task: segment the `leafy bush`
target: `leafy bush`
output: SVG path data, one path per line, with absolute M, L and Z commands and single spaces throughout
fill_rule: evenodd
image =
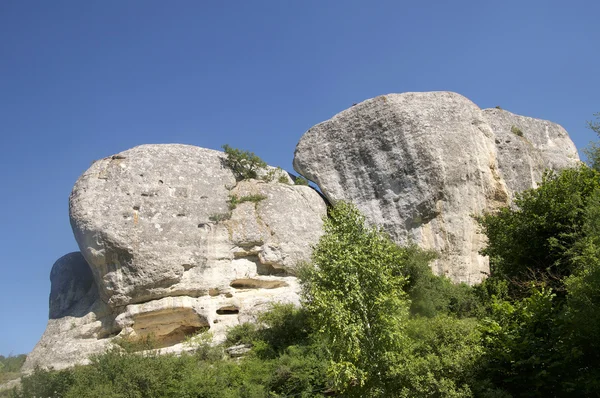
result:
M 26 355 L 22 354 L 17 356 L 10 355 L 7 357 L 0 355 L 0 384 L 8 381 L 16 379 L 20 377 L 20 370 L 26 359 Z
M 269 381 L 269 389 L 273 397 L 301 397 L 308 398 L 325 396 L 325 392 L 329 391 L 327 384 L 326 371 L 328 363 L 324 355 L 324 351 L 318 347 L 314 346 L 293 345 L 288 347 L 277 359 L 274 363 L 272 378 Z
M 403 270 L 407 252 L 397 246 L 379 230 L 367 227 L 364 218 L 353 205 L 339 201 L 329 212 L 329 218 L 325 220 L 324 233 L 314 250 L 312 258 L 314 266 L 304 268 L 301 273 L 304 305 L 314 322 L 317 335 L 323 339 L 332 361 L 328 371 L 336 389 L 350 396 L 375 396 L 384 389 L 390 370 L 390 356 L 401 351 L 405 343 L 404 324 L 408 318 L 408 300 L 402 289 L 406 282 Z
M 310 333 L 309 318 L 307 311 L 292 304 L 288 304 L 274 303 L 269 311 L 260 314 L 258 319 L 260 324 L 264 327 L 261 331 L 260 335 L 261 339 L 267 342 L 276 352 L 280 352 L 288 346 L 302 344 L 306 345 L 310 343 L 309 338 Z
M 486 319 L 482 324 L 484 347 L 486 351 L 483 374 L 497 386 L 512 394 L 520 396 L 552 396 L 560 390 L 561 378 L 556 370 L 565 359 L 561 351 L 560 327 L 558 327 L 559 308 L 556 304 L 555 295 L 548 289 L 538 289 L 534 288 L 529 296 L 514 302 L 499 299 L 494 303 L 491 317 Z
M 531 282 L 552 287 L 558 293 L 564 292 L 563 278 L 571 274 L 574 268 L 575 243 L 582 237 L 585 212 L 586 206 L 594 191 L 600 188 L 600 174 L 586 165 L 556 173 L 550 172 L 545 173 L 540 186 L 517 195 L 515 201 L 516 208 L 503 208 L 498 213 L 482 215 L 478 220 L 488 240 L 488 245 L 481 253 L 490 257 L 490 268 L 492 277 L 509 280 L 512 295 L 522 293 L 522 296 L 528 294 Z
M 595 396 L 600 386 L 600 347 L 596 337 L 600 331 L 600 233 L 600 174 L 591 168 L 583 166 L 555 174 L 547 173 L 539 188 L 519 194 L 517 201 L 518 209 L 504 209 L 497 214 L 484 217 L 481 221 L 489 240 L 489 246 L 484 252 L 490 255 L 492 275 L 478 290 L 491 292 L 496 288 L 509 287 L 508 294 L 492 294 L 489 317 L 483 319 L 482 326 L 485 353 L 479 383 L 487 379 L 488 385 L 512 395 L 525 396 Z
M 446 277 L 432 275 L 420 279 L 409 292 L 411 303 L 411 314 L 429 317 L 433 317 L 439 315 L 452 315 L 459 318 L 478 317 L 485 313 L 485 308 L 476 290 L 472 287 L 463 283 L 456 284 Z
M 270 310 L 260 314 L 258 317 L 258 323 L 244 323 L 233 327 L 228 330 L 225 345 L 230 346 L 243 344 L 255 346 L 255 353 L 264 358 L 274 357 L 282 352 L 288 346 L 301 344 L 306 345 L 310 344 L 309 338 L 310 334 L 310 329 L 307 311 L 292 304 L 273 303 Z
M 449 316 L 442 315 L 432 318 L 425 318 L 419 317 L 412 319 L 407 323 L 406 330 L 407 335 L 410 339 L 410 345 L 400 356 L 391 373 L 394 396 L 419 397 L 473 397 L 471 386 L 477 365 L 483 353 L 477 322 L 471 319 L 467 320 L 459 320 Z
M 217 223 L 228 220 L 231 218 L 231 212 L 226 212 L 228 213 L 216 213 L 209 216 L 209 220 L 214 222 Z
M 157 348 L 157 344 L 154 335 L 149 335 L 139 338 L 123 338 L 119 337 L 114 339 L 113 343 L 128 353 L 132 353 L 142 351 L 151 350 Z
M 266 168 L 267 164 L 260 158 L 252 152 L 242 150 L 230 147 L 230 146 L 226 144 L 222 146 L 227 156 L 226 161 L 227 166 L 235 173 L 237 179 L 241 180 L 257 178 L 259 171 Z
M 584 149 L 587 159 L 587 164 L 595 170 L 600 172 L 600 146 L 596 143 L 590 143 L 588 147 Z M 594 132 L 600 137 L 600 113 L 595 113 L 594 115 L 596 119 L 595 121 L 588 121 L 588 128 Z
M 272 168 L 268 170 L 267 171 L 262 177 L 262 180 L 266 182 L 271 182 L 274 180 L 276 173 L 280 170 L 282 170 L 280 168 L 274 169 Z
M 0 355 L 0 372 L 19 372 L 26 359 L 26 354 L 22 354 L 16 356 L 10 355 L 7 357 Z
M 248 323 L 243 323 L 230 328 L 227 332 L 225 344 L 227 346 L 232 346 L 244 344 L 248 345 L 252 345 L 255 341 L 260 339 L 258 328 L 256 324 L 247 322 Z
M 269 168 L 266 173 L 262 176 L 262 180 L 266 182 L 271 182 L 275 180 L 275 179 L 277 175 L 277 182 L 285 184 L 289 184 L 289 180 L 287 174 L 281 167 L 276 167 L 278 168 Z
M 12 390 L 12 398 L 48 397 L 64 397 L 75 382 L 74 371 L 70 369 L 58 371 L 41 369 L 40 367 L 36 367 L 33 373 L 22 378 L 20 388 Z

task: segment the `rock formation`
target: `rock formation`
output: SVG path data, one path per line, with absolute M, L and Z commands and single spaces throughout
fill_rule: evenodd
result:
M 273 302 L 298 302 L 298 284 L 294 274 L 299 262 L 309 260 L 312 246 L 322 234 L 322 218 L 326 213 L 325 203 L 318 193 L 308 186 L 294 186 L 286 172 L 271 169 L 272 181 L 254 180 L 236 181 L 233 172 L 225 165 L 223 152 L 184 145 L 143 145 L 96 162 L 77 181 L 70 197 L 71 224 L 81 253 L 71 253 L 58 260 L 51 271 L 50 319 L 44 335 L 27 359 L 25 370 L 38 364 L 61 368 L 85 362 L 90 354 L 104 351 L 115 337 L 136 340 L 151 336 L 157 346 L 167 351 L 185 350 L 182 340 L 197 331 L 209 330 L 216 340 L 222 339 L 227 328 L 251 319 Z
M 560 125 L 547 121 L 513 114 L 504 110 L 494 108 L 483 110 L 485 119 L 495 133 L 495 140 L 498 156 L 498 167 L 512 198 L 514 193 L 537 187 L 537 183 L 541 181 L 542 175 L 545 169 L 558 170 L 574 166 L 579 159 L 576 149 L 567 132 Z
M 478 254 L 484 241 L 472 216 L 511 203 L 514 193 L 537 185 L 545 168 L 560 169 L 578 163 L 577 151 L 565 130 L 554 123 L 515 115 L 499 109 L 482 110 L 464 96 L 448 92 L 387 94 L 358 104 L 313 127 L 304 134 L 295 150 L 294 167 L 302 176 L 316 183 L 330 201 L 348 200 L 356 204 L 371 223 L 383 226 L 398 243 L 416 242 L 422 247 L 440 252 L 440 257 L 434 265 L 434 271 L 456 280 L 472 284 L 480 281 L 488 271 L 488 259 Z
M 324 199 L 309 186 L 294 186 L 287 173 L 270 167 L 266 180 L 237 181 L 222 152 L 183 145 L 144 145 L 95 162 L 77 181 L 70 197 L 70 222 L 81 252 L 68 254 L 57 261 L 51 271 L 50 318 L 45 334 L 28 357 L 24 369 L 31 369 L 37 364 L 62 368 L 87 361 L 90 354 L 104 352 L 117 338 L 134 341 L 151 337 L 164 352 L 178 352 L 187 349 L 182 342 L 189 335 L 209 329 L 217 341 L 223 338 L 227 328 L 252 319 L 274 301 L 298 303 L 298 283 L 294 274 L 299 263 L 310 259 L 311 249 L 322 233 L 322 217 L 327 213 Z M 480 281 L 488 271 L 488 259 L 478 254 L 485 242 L 472 215 L 511 204 L 515 193 L 536 186 L 546 168 L 559 169 L 578 164 L 578 154 L 566 131 L 556 124 L 513 114 L 499 109 L 482 110 L 467 98 L 450 92 L 390 94 L 365 101 L 308 130 L 297 145 L 293 168 L 317 184 L 328 201 L 348 200 L 356 204 L 370 223 L 383 226 L 398 243 L 414 242 L 441 255 L 433 266 L 435 272 L 472 284 Z M 248 348 L 241 346 L 231 350 L 238 355 Z

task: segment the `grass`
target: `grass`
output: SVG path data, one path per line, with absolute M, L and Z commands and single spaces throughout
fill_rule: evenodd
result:
M 228 205 L 229 203 L 229 208 L 230 210 L 234 210 L 237 206 L 238 205 L 245 202 L 250 202 L 257 203 L 267 198 L 267 196 L 260 194 L 252 194 L 254 195 L 249 195 L 238 197 L 240 196 L 234 195 L 230 195 L 229 198 Z
M 513 125 L 511 128 L 511 132 L 516 135 L 522 137 L 523 137 L 523 133 L 521 129 L 516 126 Z
M 220 222 L 228 220 L 231 218 L 231 213 L 229 212 L 225 213 L 216 213 L 209 216 L 209 220 L 218 224 Z
M 300 176 L 296 177 L 294 182 L 296 186 L 297 185 L 303 185 L 308 186 L 309 184 L 308 180 Z

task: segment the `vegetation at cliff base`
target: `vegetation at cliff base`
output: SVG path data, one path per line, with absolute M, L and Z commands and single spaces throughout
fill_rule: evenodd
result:
M 0 384 L 20 377 L 20 370 L 27 356 L 22 354 L 17 356 L 10 355 L 7 357 L 0 355 Z
M 118 348 L 92 358 L 90 365 L 59 371 L 38 369 L 22 380 L 22 387 L 9 393 L 13 397 L 325 397 L 551 397 L 598 396 L 600 389 L 600 270 L 600 172 L 584 165 L 557 173 L 546 173 L 539 187 L 517 195 L 514 205 L 477 218 L 489 242 L 483 253 L 490 256 L 491 275 L 483 283 L 472 287 L 433 275 L 428 265 L 436 255 L 413 246 L 399 247 L 380 229 L 368 226 L 363 215 L 351 203 L 339 202 L 329 209 L 323 235 L 313 251 L 312 262 L 301 268 L 302 306 L 275 305 L 254 324 L 243 324 L 231 329 L 224 345 L 210 346 L 201 338 L 189 340 L 197 344 L 193 353 L 180 356 L 128 353 Z M 240 345 L 250 350 L 239 359 L 230 358 L 226 348 Z
M 600 147 L 597 142 L 591 142 L 588 147 L 583 150 L 587 157 L 590 167 L 597 171 L 600 171 Z M 587 122 L 588 126 L 586 126 L 600 137 L 600 112 L 594 114 L 595 120 Z
M 212 347 L 204 342 L 197 346 L 194 353 L 178 356 L 128 352 L 117 346 L 105 354 L 92 357 L 91 364 L 60 371 L 38 369 L 22 380 L 22 388 L 12 391 L 12 397 L 46 396 L 57 397 L 271 397 L 368 396 L 410 396 L 415 394 L 469 396 L 472 365 L 481 355 L 477 322 L 465 316 L 463 309 L 455 313 L 453 309 L 469 307 L 463 303 L 472 299 L 464 290 L 472 288 L 454 284 L 431 273 L 427 263 L 435 256 L 413 246 L 402 248 L 395 245 L 383 231 L 365 225 L 364 218 L 353 205 L 341 202 L 331 209 L 325 224 L 325 233 L 314 251 L 312 263 L 302 269 L 303 306 L 277 305 L 259 318 L 257 324 L 243 324 L 231 329 L 225 345 Z M 244 345 L 252 348 L 243 358 L 235 360 L 226 355 L 226 347 Z M 419 306 L 411 306 L 411 296 Z M 438 294 L 424 294 L 438 290 Z
M 587 165 L 546 176 L 539 188 L 527 191 L 517 197 L 517 209 L 504 209 L 496 214 L 483 216 L 481 222 L 490 242 L 484 252 L 490 255 L 492 276 L 485 281 L 483 285 L 503 283 L 507 288 L 505 297 L 493 297 L 489 316 L 481 320 L 485 353 L 483 365 L 491 382 L 514 396 L 596 396 L 600 390 L 600 345 L 596 342 L 600 327 L 600 194 L 600 174 Z

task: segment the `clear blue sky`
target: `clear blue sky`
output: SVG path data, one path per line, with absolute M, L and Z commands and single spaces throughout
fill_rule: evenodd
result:
M 0 9 L 0 355 L 30 352 L 44 330 L 47 321 L 50 269 L 56 258 L 78 249 L 71 232 L 68 215 L 68 196 L 75 181 L 95 160 L 144 143 L 184 143 L 217 149 L 224 143 L 255 152 L 271 164 L 292 171 L 291 163 L 296 142 L 307 129 L 361 100 L 392 92 L 448 90 L 463 94 L 482 107 L 499 106 L 515 113 L 552 120 L 564 126 L 580 149 L 596 137 L 584 125 L 600 107 L 599 1 L 584 1 L 340 1 L 151 1 L 147 0 L 63 1 L 1 0 Z

